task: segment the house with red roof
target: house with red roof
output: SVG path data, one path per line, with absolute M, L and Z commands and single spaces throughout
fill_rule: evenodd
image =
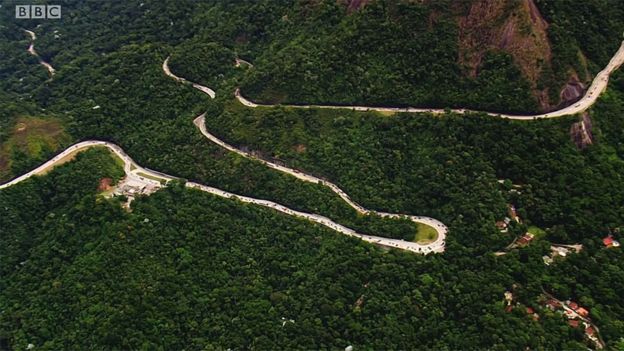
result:
M 603 243 L 607 248 L 614 247 L 619 247 L 620 245 L 620 243 L 613 238 L 612 235 L 610 235 L 602 239 Z
M 576 311 L 579 315 L 585 318 L 586 317 L 589 315 L 589 311 L 586 309 L 582 307 L 579 307 Z
M 521 246 L 525 246 L 529 244 L 534 238 L 534 235 L 530 233 L 527 232 L 527 233 L 518 239 L 517 243 Z

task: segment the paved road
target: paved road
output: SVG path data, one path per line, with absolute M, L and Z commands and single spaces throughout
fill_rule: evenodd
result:
M 547 297 L 557 302 L 561 307 L 562 305 L 563 310 L 569 314 L 573 315 L 574 317 L 579 319 L 588 325 L 592 326 L 595 330 L 597 332 L 598 338 L 591 340 L 594 342 L 598 349 L 603 349 L 605 344 L 600 335 L 600 331 L 597 325 L 595 324 L 589 319 L 580 315 L 577 311 L 573 310 L 565 301 L 562 301 L 553 296 L 553 295 L 546 292 L 542 289 L 542 290 Z
M 31 43 L 28 49 L 29 53 L 34 56 L 38 59 L 40 64 L 44 66 L 48 71 L 51 77 L 55 74 L 55 69 L 47 62 L 41 59 L 41 58 L 35 50 L 34 47 L 34 42 L 36 39 L 36 34 L 33 32 L 28 30 L 24 30 L 31 38 Z
M 481 112 L 492 116 L 516 120 L 530 120 L 548 118 L 555 118 L 578 113 L 583 112 L 594 104 L 599 96 L 606 88 L 608 83 L 609 75 L 621 66 L 624 61 L 624 40 L 620 47 L 605 68 L 597 74 L 589 88 L 581 99 L 575 103 L 559 110 L 541 114 L 527 115 L 518 115 L 495 113 L 483 111 L 477 111 L 465 109 L 452 109 L 453 112 L 463 114 L 469 112 Z M 347 109 L 357 111 L 401 112 L 411 112 L 441 114 L 447 112 L 443 109 L 434 109 L 407 107 L 407 108 L 382 107 L 358 106 L 315 105 L 281 105 L 283 106 L 299 108 Z M 252 101 L 241 95 L 240 89 L 236 88 L 235 95 L 239 102 L 248 107 L 273 107 L 278 105 L 259 104 Z
M 415 243 L 373 236 L 359 233 L 354 230 L 339 224 L 323 216 L 294 210 L 275 202 L 235 194 L 216 188 L 193 182 L 187 182 L 186 187 L 201 190 L 218 196 L 266 207 L 293 216 L 309 220 L 327 227 L 344 234 L 359 238 L 365 241 L 384 246 L 396 248 L 423 254 L 433 252 L 438 252 L 434 248 L 422 246 Z M 89 140 L 78 143 L 71 146 L 45 163 L 33 170 L 4 184 L 0 185 L 0 190 L 16 184 L 36 175 L 42 174 L 61 162 L 63 158 L 75 152 L 83 151 L 92 147 L 105 147 L 109 149 L 122 159 L 124 163 L 124 170 L 128 176 L 140 177 L 142 181 L 151 181 L 148 179 L 137 174 L 143 173 L 155 178 L 161 179 L 165 181 L 170 181 L 179 178 L 149 169 L 140 166 L 118 146 L 109 142 L 94 140 Z
M 365 235 L 357 233 L 351 229 L 339 225 L 333 222 L 330 227 L 346 234 L 360 237 L 366 241 L 370 241 L 380 245 L 388 246 L 422 253 L 439 252 L 443 252 L 445 248 L 445 241 L 448 228 L 441 222 L 435 219 L 429 217 L 408 215 L 374 211 L 365 208 L 355 202 L 341 189 L 336 185 L 330 182 L 288 167 L 282 166 L 266 160 L 257 157 L 248 152 L 241 150 L 225 142 L 209 132 L 205 126 L 205 113 L 196 118 L 193 122 L 199 129 L 203 135 L 216 144 L 232 152 L 234 152 L 244 157 L 258 161 L 271 168 L 293 176 L 301 180 L 317 184 L 321 184 L 328 187 L 359 213 L 364 215 L 371 214 L 386 218 L 404 218 L 410 220 L 415 223 L 420 223 L 428 225 L 435 229 L 438 234 L 436 240 L 428 244 L 417 244 L 417 243 L 371 236 L 367 236 L 370 240 L 365 239 Z M 171 72 L 168 66 L 168 57 L 163 63 L 162 68 L 166 75 L 179 82 L 186 83 L 189 82 L 183 78 L 177 76 Z M 193 83 L 194 87 L 214 98 L 215 94 L 212 89 Z M 327 218 L 317 215 L 312 215 L 319 220 L 328 220 Z M 336 229 L 337 226 L 348 231 Z
M 220 189 L 188 181 L 185 186 L 208 192 L 215 195 L 271 208 L 280 212 L 315 222 L 347 235 L 360 238 L 365 241 L 380 245 L 424 254 L 434 252 L 443 252 L 446 234 L 448 230 L 444 224 L 432 218 L 416 216 L 395 214 L 368 210 L 351 200 L 347 194 L 334 184 L 313 176 L 257 158 L 230 145 L 217 138 L 206 130 L 204 122 L 205 113 L 194 119 L 194 123 L 206 137 L 225 148 L 246 157 L 260 161 L 268 166 L 306 181 L 322 184 L 329 187 L 358 212 L 364 214 L 375 214 L 382 217 L 393 218 L 406 218 L 418 223 L 422 223 L 432 226 L 438 233 L 438 240 L 426 245 L 422 245 L 412 242 L 368 235 L 359 233 L 352 229 L 339 224 L 323 216 L 294 210 L 274 202 L 230 193 Z M 141 176 L 137 173 L 143 173 L 165 181 L 170 181 L 178 178 L 160 172 L 141 167 L 135 162 L 117 145 L 105 141 L 90 140 L 73 145 L 35 169 L 8 182 L 0 185 L 0 189 L 6 188 L 36 175 L 42 174 L 62 162 L 64 157 L 91 147 L 100 146 L 108 148 L 124 161 L 124 170 L 128 177 L 135 177 L 144 182 L 158 182 Z M 162 68 L 166 75 L 181 83 L 188 84 L 208 95 L 213 99 L 216 95 L 214 90 L 177 76 L 172 73 L 168 66 L 169 56 L 163 63 Z M 34 49 L 34 44 L 32 43 L 27 51 L 38 57 Z M 36 36 L 34 32 L 25 30 L 35 42 Z M 251 64 L 242 60 L 238 60 L 237 64 Z M 54 69 L 48 65 L 49 73 L 54 74 Z M 43 64 L 48 64 L 39 60 Z
M 423 252 L 443 252 L 444 248 L 445 240 L 448 229 L 443 223 L 435 219 L 429 217 L 408 215 L 374 211 L 365 208 L 354 201 L 341 189 L 333 183 L 328 181 L 302 172 L 298 170 L 283 166 L 257 157 L 250 153 L 239 149 L 225 142 L 209 132 L 205 126 L 205 113 L 197 117 L 193 122 L 199 129 L 203 135 L 216 144 L 232 152 L 234 152 L 244 157 L 258 161 L 271 168 L 293 176 L 301 180 L 317 184 L 321 184 L 328 187 L 359 213 L 364 215 L 373 214 L 381 217 L 398 219 L 403 218 L 411 220 L 412 222 L 425 224 L 434 228 L 438 234 L 438 239 L 428 245 L 419 245 Z M 395 247 L 411 247 L 414 243 L 400 241 L 396 243 Z
M 192 85 L 195 88 L 210 96 L 210 97 L 214 99 L 216 95 L 216 94 L 213 90 L 209 88 L 193 82 L 191 82 L 183 78 L 177 76 L 173 74 L 170 70 L 168 66 L 168 62 L 170 57 L 167 57 L 163 63 L 162 68 L 166 75 L 181 83 L 188 84 Z

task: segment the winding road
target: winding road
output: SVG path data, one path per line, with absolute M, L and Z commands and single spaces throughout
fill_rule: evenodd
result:
M 542 114 L 524 115 L 515 115 L 465 109 L 451 109 L 450 111 L 460 114 L 471 113 L 483 113 L 492 116 L 516 120 L 529 120 L 551 118 L 555 118 L 579 113 L 584 111 L 593 105 L 596 101 L 598 97 L 607 87 L 610 74 L 621 66 L 624 61 L 624 40 L 618 50 L 611 59 L 605 68 L 597 74 L 582 98 L 570 106 L 554 111 Z M 241 93 L 238 87 L 235 92 L 235 96 L 239 102 L 248 107 L 254 108 L 259 107 L 270 107 L 283 106 L 287 107 L 308 109 L 312 108 L 327 109 L 345 109 L 357 111 L 367 111 L 390 112 L 396 113 L 401 112 L 443 114 L 448 111 L 444 109 L 416 108 L 412 107 L 403 108 L 391 107 L 354 106 L 330 105 L 281 105 L 259 104 L 252 101 L 244 97 Z M 243 60 L 237 60 L 235 64 L 239 65 Z
M 266 207 L 293 216 L 305 219 L 325 226 L 336 231 L 377 245 L 404 250 L 421 254 L 425 254 L 444 251 L 446 234 L 448 230 L 444 224 L 432 218 L 416 216 L 395 214 L 368 210 L 351 200 L 348 195 L 333 183 L 315 177 L 290 168 L 278 165 L 255 157 L 224 142 L 207 131 L 204 121 L 205 113 L 196 118 L 193 122 L 208 139 L 230 151 L 235 152 L 243 156 L 260 162 L 272 168 L 294 176 L 299 179 L 327 186 L 361 214 L 373 214 L 388 218 L 407 218 L 416 223 L 423 223 L 431 226 L 437 231 L 438 236 L 434 242 L 425 245 L 414 242 L 375 236 L 361 233 L 333 221 L 325 216 L 294 210 L 276 202 L 239 195 L 216 188 L 193 182 L 185 182 L 186 187 L 210 193 L 217 196 Z M 168 182 L 179 178 L 146 168 L 139 165 L 120 147 L 112 143 L 98 140 L 90 140 L 74 144 L 33 170 L 6 183 L 0 185 L 0 190 L 16 184 L 28 179 L 33 176 L 44 174 L 57 165 L 66 162 L 71 155 L 92 147 L 106 147 L 118 156 L 124 162 L 124 171 L 129 179 L 135 177 L 144 182 L 152 182 L 160 184 L 158 180 L 148 178 L 154 178 Z M 171 72 L 168 66 L 169 57 L 163 62 L 162 69 L 166 75 L 183 84 L 189 84 L 212 98 L 216 96 L 215 92 L 209 88 L 176 76 Z M 36 36 L 33 32 L 27 31 L 35 41 Z M 34 49 L 32 43 L 29 52 L 33 53 Z
M 358 233 L 354 230 L 339 224 L 324 216 L 294 210 L 275 202 L 235 194 L 216 188 L 193 182 L 186 182 L 186 187 L 202 191 L 225 198 L 232 199 L 265 207 L 293 216 L 305 219 L 322 225 L 346 235 L 358 238 L 371 243 L 392 248 L 396 248 L 417 253 L 425 254 L 433 252 L 442 252 L 435 249 L 439 246 L 420 245 L 414 242 L 408 242 L 401 240 L 391 239 Z M 88 140 L 73 145 L 35 169 L 0 186 L 0 190 L 21 182 L 33 176 L 43 174 L 56 165 L 63 162 L 65 158 L 74 153 L 82 151 L 92 147 L 106 147 L 124 161 L 124 170 L 128 177 L 139 177 L 143 182 L 148 181 L 160 184 L 158 180 L 151 180 L 140 175 L 141 174 L 168 182 L 179 178 L 142 167 L 138 164 L 117 145 L 104 141 Z
M 430 226 L 436 230 L 437 234 L 437 239 L 428 244 L 418 244 L 401 240 L 393 240 L 384 238 L 374 237 L 375 243 L 382 245 L 401 248 L 412 251 L 425 253 L 434 252 L 443 252 L 445 248 L 445 241 L 448 228 L 441 222 L 435 219 L 429 217 L 408 215 L 374 211 L 365 208 L 354 201 L 341 189 L 336 185 L 328 181 L 302 172 L 298 170 L 283 166 L 263 159 L 256 156 L 251 153 L 241 150 L 225 142 L 209 132 L 205 126 L 205 113 L 197 117 L 193 122 L 198 128 L 203 135 L 211 141 L 227 150 L 238 154 L 246 158 L 260 162 L 268 167 L 287 174 L 304 181 L 323 185 L 329 188 L 359 213 L 365 215 L 371 214 L 386 218 L 390 218 L 397 219 L 402 218 L 407 219 L 415 223 L 420 223 Z M 197 89 L 207 94 L 212 98 L 216 96 L 215 92 L 211 89 L 189 81 L 172 73 L 168 66 L 169 58 L 168 56 L 163 63 L 162 68 L 165 74 L 176 81 L 186 84 L 190 84 Z M 354 232 L 353 230 L 343 227 L 349 230 L 351 234 L 362 235 Z M 385 245 L 382 240 L 392 240 Z M 417 245 L 418 250 L 409 249 Z M 346 232 L 338 230 L 346 234 Z
M 168 66 L 168 62 L 170 58 L 171 57 L 167 57 L 163 63 L 162 68 L 166 75 L 174 79 L 175 80 L 184 84 L 189 84 L 193 87 L 199 90 L 208 95 L 212 98 L 214 99 L 216 95 L 215 91 L 209 88 L 193 82 L 189 81 L 185 79 L 172 74 Z
M 186 186 L 223 197 L 270 208 L 289 215 L 305 219 L 325 226 L 346 235 L 355 237 L 374 244 L 424 254 L 435 252 L 443 252 L 445 248 L 445 240 L 448 229 L 442 222 L 428 217 L 380 212 L 367 209 L 358 204 L 336 185 L 326 180 L 302 172 L 298 170 L 276 164 L 260 158 L 226 143 L 209 132 L 205 126 L 205 113 L 196 118 L 193 122 L 204 136 L 221 147 L 245 157 L 262 163 L 271 168 L 295 177 L 301 180 L 327 186 L 360 214 L 372 214 L 388 218 L 404 218 L 433 227 L 439 235 L 433 243 L 424 244 L 363 234 L 335 222 L 324 216 L 294 210 L 275 202 L 235 194 L 216 188 L 193 182 L 186 182 Z M 128 177 L 140 177 L 143 181 L 147 180 L 137 174 L 142 173 L 161 180 L 170 181 L 179 178 L 141 167 L 135 162 L 117 145 L 105 141 L 90 140 L 73 145 L 35 169 L 4 184 L 0 185 L 0 189 L 6 188 L 36 175 L 44 173 L 49 169 L 64 161 L 63 159 L 73 153 L 95 146 L 107 147 L 124 161 L 124 171 Z M 605 69 L 598 73 L 584 96 L 575 104 L 559 110 L 543 114 L 529 115 L 513 115 L 484 112 L 492 116 L 517 120 L 531 120 L 543 118 L 554 118 L 579 113 L 593 105 L 599 96 L 607 87 L 609 75 L 624 63 L 624 41 Z M 281 105 L 290 107 L 304 108 L 348 109 L 358 111 L 403 112 L 416 112 L 442 114 L 447 112 L 442 109 L 377 107 L 356 106 L 308 105 Z M 164 73 L 176 81 L 184 84 L 188 84 L 214 99 L 216 95 L 215 90 L 177 76 L 171 72 L 168 66 L 169 57 L 161 64 Z M 40 58 L 34 49 L 35 32 L 24 30 L 30 35 L 32 40 L 28 52 L 37 57 L 52 76 L 55 72 L 54 68 Z M 252 102 L 241 95 L 240 89 L 236 89 L 235 96 L 244 105 L 250 107 L 273 107 L 278 105 L 263 105 Z M 243 64 L 253 67 L 249 62 L 237 58 L 235 64 L 239 66 Z M 455 113 L 481 112 L 465 109 L 453 109 Z
M 31 42 L 29 46 L 28 51 L 31 55 L 35 56 L 39 61 L 40 64 L 44 66 L 50 75 L 51 76 L 55 75 L 56 70 L 47 62 L 42 59 L 41 58 L 35 50 L 34 47 L 34 43 L 36 39 L 36 34 L 33 32 L 29 30 L 24 30 L 30 37 L 31 38 Z

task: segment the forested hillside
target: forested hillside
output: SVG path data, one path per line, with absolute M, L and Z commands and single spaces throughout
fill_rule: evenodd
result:
M 589 111 L 591 142 L 580 149 L 573 141 L 578 116 L 536 121 L 510 121 L 479 114 L 397 114 L 335 110 L 244 107 L 233 98 L 235 87 L 258 102 L 458 107 L 510 112 L 536 111 L 560 105 L 563 89 L 571 96 L 607 63 L 623 38 L 624 16 L 621 1 L 391 1 L 129 1 L 89 2 L 65 1 L 60 21 L 14 20 L 13 1 L 3 1 L 0 13 L 0 183 L 28 171 L 74 142 L 93 138 L 118 144 L 142 166 L 243 195 L 275 201 L 297 210 L 319 214 L 362 232 L 412 240 L 417 230 L 411 222 L 360 215 L 327 187 L 305 182 L 228 151 L 206 139 L 191 121 L 205 111 L 207 129 L 226 141 L 257 155 L 332 181 L 368 209 L 435 217 L 449 226 L 445 253 L 425 256 L 378 248 L 322 227 L 266 209 L 189 190 L 178 183 L 135 201 L 126 212 L 118 198 L 107 199 L 97 194 L 98 179 L 120 179 L 123 173 L 105 150 L 91 150 L 47 174 L 0 191 L 0 349 L 21 350 L 32 344 L 37 349 L 343 349 L 350 344 L 356 349 L 527 349 L 586 350 L 590 344 L 580 328 L 570 326 L 564 315 L 545 307 L 545 293 L 586 306 L 608 349 L 624 348 L 624 308 L 618 295 L 624 286 L 622 248 L 605 248 L 602 239 L 610 233 L 621 242 L 624 225 L 624 73 L 612 75 L 608 90 Z M 217 90 L 216 100 L 164 75 L 162 65 L 167 56 L 173 73 Z M 553 244 L 583 244 L 582 252 L 544 264 Z M 35 31 L 37 53 L 57 69 L 53 78 L 27 50 L 31 40 L 22 29 Z M 538 234 L 526 247 L 506 248 L 528 231 Z M 502 231 L 494 225 L 510 215 L 512 204 L 519 218 Z M 250 61 L 254 66 L 234 67 L 236 57 Z M 505 300 L 505 291 L 513 292 L 512 309 Z
M 605 64 L 618 47 L 624 27 L 624 8 L 619 1 L 588 1 L 578 4 L 568 1 L 475 1 L 393 1 L 351 2 L 363 4 L 357 11 L 330 1 L 298 6 L 283 16 L 276 30 L 276 41 L 266 50 L 256 54 L 254 71 L 245 79 L 242 92 L 262 102 L 299 104 L 304 103 L 356 105 L 455 107 L 518 113 L 549 110 L 576 100 L 594 73 Z
M 4 214 L 1 218 L 4 254 L 1 263 L 0 346 L 23 350 L 30 343 L 43 350 L 97 348 L 110 349 L 167 348 L 177 349 L 246 348 L 268 349 L 368 347 L 398 349 L 402 348 L 503 349 L 528 347 L 555 349 L 583 349 L 581 334 L 563 325 L 563 317 L 538 307 L 535 297 L 541 293 L 539 282 L 561 294 L 579 290 L 601 314 L 595 317 L 605 325 L 604 336 L 617 341 L 619 308 L 612 299 L 619 287 L 611 282 L 594 293 L 594 284 L 617 277 L 606 273 L 621 270 L 621 251 L 588 250 L 598 261 L 587 267 L 588 253 L 548 270 L 541 262 L 542 245 L 496 259 L 492 255 L 474 256 L 460 249 L 449 255 L 426 257 L 394 251 L 384 252 L 367 244 L 277 213 L 173 186 L 133 203 L 130 214 L 122 210 L 117 201 L 96 196 L 97 179 L 103 176 L 119 177 L 119 170 L 106 151 L 93 150 L 81 155 L 78 160 L 54 170 L 51 174 L 0 191 Z M 511 313 L 504 312 L 502 291 L 513 288 L 522 305 Z M 523 305 L 537 307 L 542 319 L 536 323 L 525 314 Z M 575 280 L 566 279 L 565 271 L 578 272 Z
M 621 225 L 624 221 L 624 193 L 619 186 L 623 182 L 622 141 L 612 133 L 622 130 L 620 90 L 612 89 L 591 114 L 596 122 L 596 144 L 582 152 L 570 141 L 569 131 L 574 117 L 531 122 L 494 119 L 477 115 L 463 116 L 450 114 L 441 118 L 423 114 L 398 114 L 390 117 L 379 114 L 332 110 L 268 109 L 249 109 L 232 102 L 206 120 L 208 129 L 240 147 L 259 151 L 268 158 L 276 158 L 298 168 L 332 179 L 367 206 L 418 213 L 433 209 L 432 215 L 448 218 L 464 217 L 462 227 L 492 216 L 502 217 L 507 211 L 499 193 L 497 179 L 507 179 L 521 188 L 522 192 L 504 196 L 507 202 L 514 202 L 531 224 L 553 229 L 552 239 L 562 241 L 579 240 Z M 613 85 L 620 88 L 623 75 L 618 72 Z M 470 245 L 476 241 L 471 235 L 463 244 Z M 468 213 L 480 215 L 468 219 Z

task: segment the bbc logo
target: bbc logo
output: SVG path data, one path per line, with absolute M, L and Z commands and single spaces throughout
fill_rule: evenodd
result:
M 16 19 L 61 19 L 61 5 L 16 5 L 15 10 L 15 15 Z

